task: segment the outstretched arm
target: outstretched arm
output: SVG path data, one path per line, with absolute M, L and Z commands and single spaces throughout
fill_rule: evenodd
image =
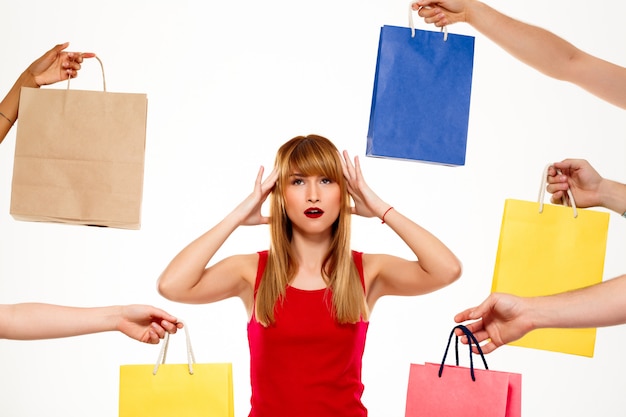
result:
M 11 89 L 0 103 L 0 144 L 4 139 L 9 131 L 18 118 L 18 113 L 20 92 L 22 87 L 30 87 L 37 88 L 41 86 L 50 84 L 76 77 L 84 58 L 90 58 L 96 55 L 92 53 L 66 52 L 63 51 L 69 46 L 69 42 L 55 46 L 30 65 L 19 77 Z
M 626 68 L 614 64 L 585 53 L 567 41 L 546 30 L 520 21 L 507 16 L 477 0 L 421 0 L 413 4 L 413 7 L 426 22 L 440 27 L 459 22 L 465 22 L 471 25 L 517 59 L 550 77 L 573 83 L 602 99 L 626 110 Z
M 612 326 L 626 323 L 626 274 L 599 284 L 554 295 L 537 297 L 522 297 L 501 293 L 491 293 L 479 306 L 470 308 L 456 315 L 454 319 L 458 323 L 470 320 L 477 320 L 467 325 L 479 342 L 488 341 L 482 348 L 484 353 L 489 353 L 501 346 L 519 339 L 532 330 L 543 328 L 583 328 Z
M 131 338 L 146 343 L 156 344 L 163 338 L 166 332 L 174 333 L 182 326 L 175 317 L 160 309 L 146 305 L 132 305 L 82 308 L 39 303 L 21 303 L 10 305 L 0 305 L 0 338 L 22 340 L 48 339 L 75 336 L 108 331 L 119 331 Z

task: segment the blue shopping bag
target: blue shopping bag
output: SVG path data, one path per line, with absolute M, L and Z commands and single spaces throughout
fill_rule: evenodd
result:
M 465 165 L 474 53 L 474 37 L 386 25 L 381 27 L 367 141 L 366 156 L 414 160 L 445 165 Z

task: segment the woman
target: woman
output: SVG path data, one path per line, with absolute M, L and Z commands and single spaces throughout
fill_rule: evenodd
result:
M 452 283 L 460 276 L 461 266 L 454 254 L 439 240 L 378 197 L 365 183 L 357 157 L 352 164 L 346 151 L 342 157 L 332 143 L 324 137 L 311 135 L 295 137 L 283 145 L 277 153 L 274 171 L 263 181 L 263 167 L 259 170 L 253 192 L 218 224 L 183 249 L 171 262 L 159 278 L 158 289 L 163 296 L 174 301 L 189 303 L 209 303 L 236 296 L 243 300 L 249 315 L 248 335 L 251 360 L 252 408 L 249 416 L 260 417 L 302 416 L 331 417 L 367 416 L 367 412 L 362 403 L 361 366 L 369 315 L 377 300 L 384 295 L 418 295 L 434 291 Z M 409 260 L 390 255 L 362 253 L 350 250 L 350 226 L 351 214 L 379 218 L 396 232 L 413 251 L 417 259 Z M 257 253 L 230 256 L 207 267 L 220 247 L 238 226 L 270 224 L 270 249 Z M 263 217 L 260 208 L 270 196 L 270 217 Z

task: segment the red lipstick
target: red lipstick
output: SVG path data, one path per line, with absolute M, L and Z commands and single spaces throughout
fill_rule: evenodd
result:
M 311 207 L 306 210 L 305 210 L 304 214 L 309 218 L 317 218 L 321 217 L 324 213 L 325 212 L 321 209 L 316 207 Z

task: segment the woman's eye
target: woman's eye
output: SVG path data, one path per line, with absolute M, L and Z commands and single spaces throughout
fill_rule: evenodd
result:
M 327 178 L 323 178 L 321 181 L 322 184 L 331 184 L 333 181 L 331 179 Z
M 303 180 L 298 178 L 299 179 L 294 179 L 292 182 L 293 185 L 299 185 L 303 184 Z

